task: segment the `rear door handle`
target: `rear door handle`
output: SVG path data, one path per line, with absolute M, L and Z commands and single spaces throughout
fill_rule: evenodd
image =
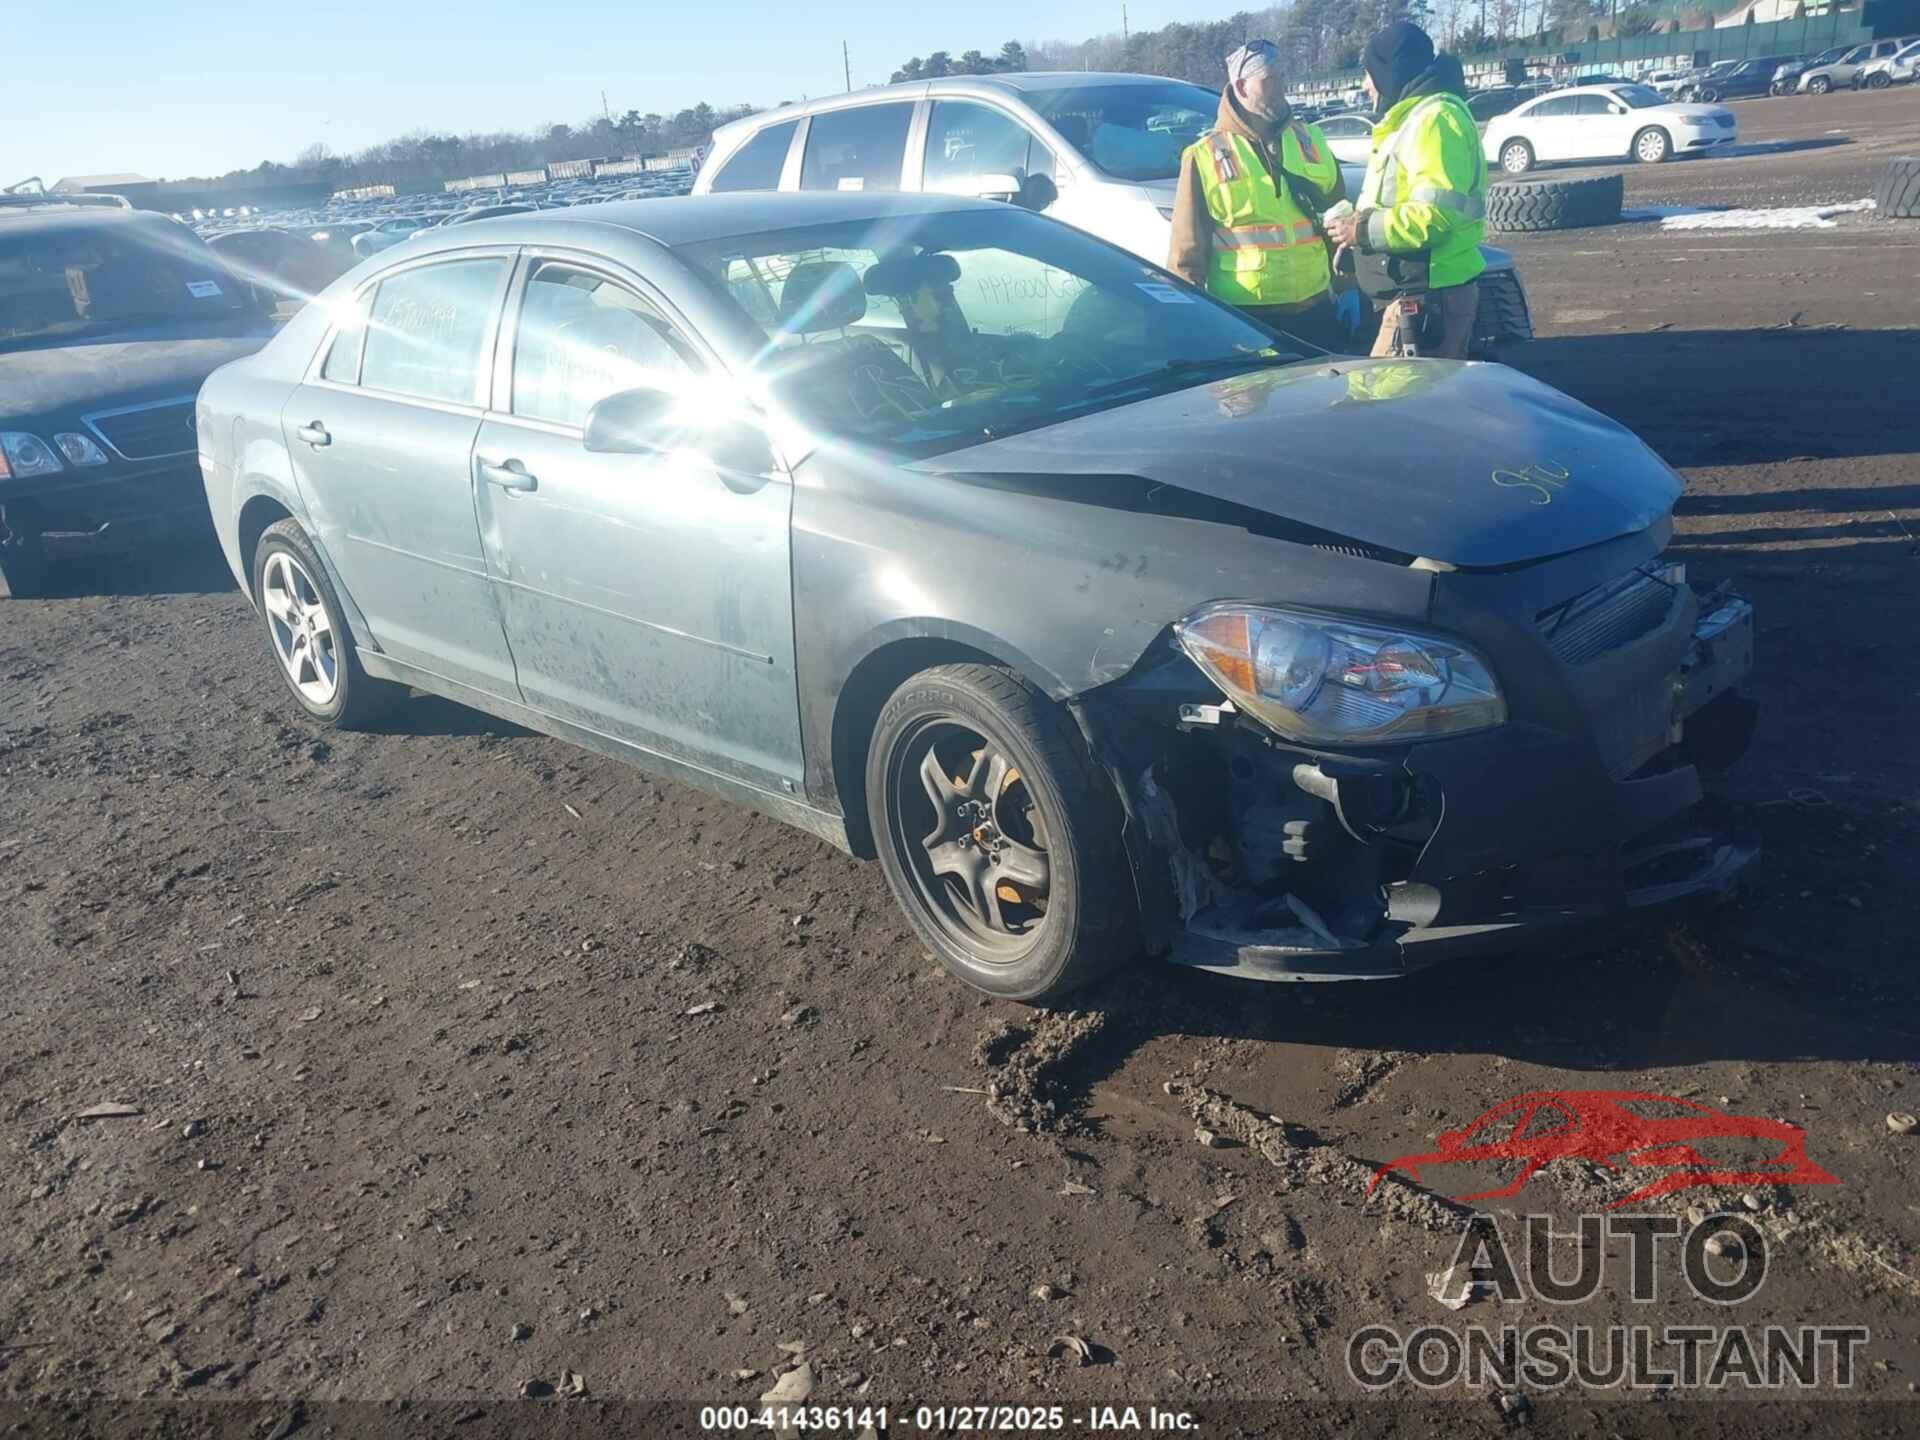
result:
M 295 430 L 297 438 L 316 447 L 328 446 L 331 442 L 331 436 L 320 421 L 313 421 Z
M 508 491 L 528 492 L 537 489 L 537 480 L 518 459 L 509 459 L 498 463 L 482 459 L 477 462 L 481 478 L 487 482 Z

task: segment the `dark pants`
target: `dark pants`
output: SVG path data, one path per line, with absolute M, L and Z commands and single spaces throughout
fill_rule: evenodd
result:
M 1313 306 L 1296 311 L 1272 307 L 1245 307 L 1243 313 L 1262 324 L 1302 341 L 1317 349 L 1339 354 L 1353 354 L 1353 342 L 1341 323 L 1330 293 L 1325 293 Z

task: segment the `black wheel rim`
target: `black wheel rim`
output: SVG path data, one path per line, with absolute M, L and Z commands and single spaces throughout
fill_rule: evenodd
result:
M 887 810 L 895 848 L 920 907 L 947 939 L 978 963 L 1008 966 L 1023 959 L 1039 942 L 1047 926 L 1052 874 L 1046 819 L 1020 767 L 1004 746 L 956 715 L 923 719 L 896 742 L 890 759 Z

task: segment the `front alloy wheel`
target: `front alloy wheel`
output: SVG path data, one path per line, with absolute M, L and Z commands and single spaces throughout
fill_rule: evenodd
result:
M 1534 153 L 1528 143 L 1523 140 L 1513 140 L 1503 147 L 1500 158 L 1501 166 L 1506 173 L 1517 175 L 1526 173 L 1534 167 Z
M 948 969 L 979 990 L 1003 999 L 1049 1001 L 1080 987 L 1138 947 L 1136 903 L 1121 833 L 1124 817 L 1117 797 L 1068 714 L 1011 671 L 978 663 L 935 667 L 904 682 L 885 703 L 870 738 L 866 771 L 867 817 L 889 886 L 918 937 Z
M 1668 159 L 1671 152 L 1671 140 L 1665 130 L 1651 126 L 1639 134 L 1634 143 L 1634 152 L 1640 163 L 1659 164 Z

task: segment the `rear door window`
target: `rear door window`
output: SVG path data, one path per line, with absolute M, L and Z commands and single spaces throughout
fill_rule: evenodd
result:
M 898 191 L 913 105 L 909 102 L 858 106 L 814 115 L 810 122 L 800 182 L 802 190 Z
M 785 162 L 798 121 L 791 120 L 762 129 L 730 158 L 715 177 L 710 188 L 714 193 L 778 189 Z
M 923 187 L 930 192 L 974 194 L 981 175 L 1052 174 L 1052 156 L 1024 125 L 1001 110 L 976 102 L 943 100 L 933 104 L 926 142 Z
M 503 258 L 482 258 L 429 265 L 403 272 L 381 282 L 374 299 L 361 370 L 362 386 L 416 398 L 466 404 L 475 403 L 508 261 Z

